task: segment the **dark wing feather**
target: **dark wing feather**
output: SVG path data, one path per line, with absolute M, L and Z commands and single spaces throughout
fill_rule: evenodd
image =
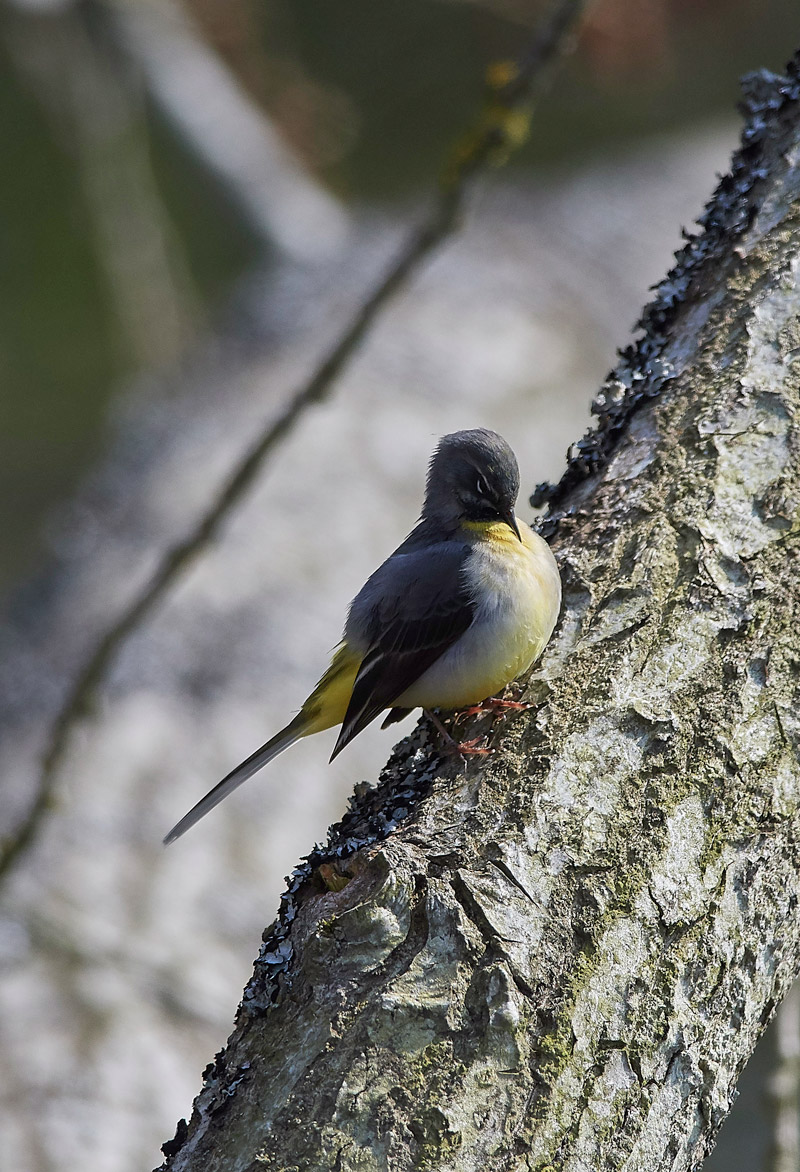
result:
M 395 554 L 374 574 L 354 601 L 349 622 L 358 626 L 366 637 L 368 647 L 355 681 L 351 697 L 331 759 L 381 712 L 390 707 L 469 627 L 474 617 L 475 606 L 464 580 L 464 565 L 470 549 L 461 543 L 445 542 L 434 546 Z
M 382 730 L 397 722 L 401 721 L 407 717 L 413 709 L 399 707 L 392 707 L 380 726 Z

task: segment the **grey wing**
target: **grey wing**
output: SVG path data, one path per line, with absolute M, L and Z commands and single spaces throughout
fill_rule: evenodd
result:
M 381 712 L 387 708 L 437 660 L 468 628 L 473 621 L 475 605 L 465 581 L 464 567 L 471 548 L 463 543 L 443 542 L 435 545 L 393 554 L 368 581 L 352 605 L 347 628 L 354 628 L 367 647 L 331 759 Z

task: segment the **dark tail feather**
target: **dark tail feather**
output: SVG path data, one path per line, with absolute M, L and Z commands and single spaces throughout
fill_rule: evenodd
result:
M 294 720 L 238 766 L 212 789 L 172 828 L 163 841 L 165 845 L 169 845 L 181 836 L 206 814 L 216 806 L 229 794 L 302 736 L 304 731 L 305 721 L 301 712 Z

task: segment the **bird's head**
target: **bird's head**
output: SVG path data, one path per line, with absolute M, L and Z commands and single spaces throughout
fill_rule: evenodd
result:
M 425 500 L 422 517 L 449 528 L 464 521 L 481 522 L 505 522 L 521 540 L 514 514 L 514 507 L 519 491 L 519 469 L 514 453 L 504 439 L 494 432 L 483 428 L 453 433 L 442 437 L 429 465 Z

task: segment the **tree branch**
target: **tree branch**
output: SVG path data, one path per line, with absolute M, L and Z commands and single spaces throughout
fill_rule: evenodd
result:
M 131 359 L 138 367 L 148 369 L 175 363 L 197 325 L 196 295 L 186 261 L 160 195 L 151 163 L 142 91 L 133 78 L 120 74 L 118 61 L 110 61 L 106 47 L 90 31 L 85 11 L 73 3 L 46 13 L 12 3 L 12 12 L 6 14 L 5 39 L 15 65 L 33 89 L 61 138 L 66 137 L 74 147 L 97 255 L 116 309 L 117 322 Z
M 424 724 L 398 748 L 375 789 L 356 795 L 346 818 L 294 874 L 265 940 L 228 1045 L 208 1069 L 190 1121 L 164 1149 L 171 1172 L 300 1167 L 309 1172 L 410 1169 L 669 1172 L 699 1166 L 731 1104 L 739 1072 L 800 965 L 797 875 L 800 864 L 800 596 L 800 371 L 800 57 L 785 78 L 763 75 L 749 81 L 742 146 L 703 217 L 704 232 L 690 240 L 642 318 L 642 336 L 621 358 L 597 405 L 601 426 L 574 451 L 567 479 L 553 492 L 555 547 L 564 575 L 566 613 L 532 692 L 540 709 L 509 726 L 490 762 L 462 772 L 436 755 Z
M 106 631 L 74 681 L 50 729 L 34 799 L 22 823 L 4 840 L 0 854 L 0 883 L 33 843 L 53 801 L 57 772 L 66 751 L 72 726 L 87 712 L 115 654 L 130 634 L 140 627 L 178 577 L 211 544 L 227 518 L 262 471 L 267 457 L 292 432 L 309 407 L 324 400 L 385 306 L 419 269 L 423 261 L 456 229 L 472 181 L 485 167 L 502 162 L 523 140 L 534 101 L 546 85 L 552 66 L 564 53 L 587 0 L 560 0 L 518 65 L 503 71 L 473 132 L 461 144 L 443 179 L 438 199 L 427 221 L 414 233 L 385 276 L 357 310 L 347 328 L 308 381 L 268 425 L 240 461 L 194 528 L 166 552 L 148 584 Z
M 110 0 L 118 42 L 143 75 L 156 102 L 206 165 L 229 189 L 248 223 L 265 245 L 276 246 L 295 262 L 308 263 L 343 244 L 348 218 L 335 199 L 307 175 L 261 109 L 243 92 L 236 79 L 198 34 L 185 7 L 174 0 L 159 0 L 158 4 L 144 4 L 135 0 Z

